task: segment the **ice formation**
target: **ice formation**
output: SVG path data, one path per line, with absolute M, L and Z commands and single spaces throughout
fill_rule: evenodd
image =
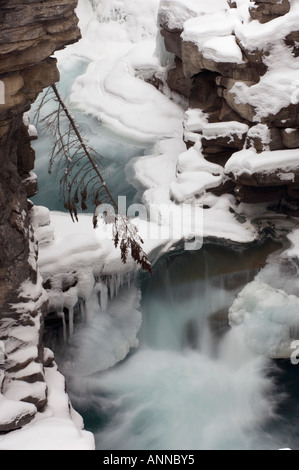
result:
M 62 87 L 72 86 L 67 100 L 73 111 L 86 118 L 86 128 L 94 141 L 103 128 L 119 137 L 122 145 L 129 141 L 141 149 L 137 158 L 129 159 L 124 148 L 119 158 L 125 160 L 128 179 L 138 192 L 138 196 L 151 220 L 135 219 L 145 243 L 145 249 L 154 263 L 162 254 L 172 249 L 180 241 L 189 241 L 197 236 L 244 244 L 257 240 L 260 234 L 255 219 L 265 215 L 265 205 L 254 208 L 238 204 L 234 195 L 225 193 L 220 196 L 210 191 L 226 183 L 230 176 L 277 173 L 280 183 L 295 183 L 299 150 L 270 150 L 271 130 L 266 122 L 269 115 L 277 115 L 284 108 L 299 103 L 298 61 L 281 39 L 298 28 L 299 5 L 292 1 L 290 13 L 264 24 L 249 20 L 249 0 L 236 0 L 236 8 L 230 9 L 226 0 L 162 0 L 159 11 L 159 21 L 174 29 L 183 29 L 182 38 L 196 47 L 200 58 L 194 75 L 203 70 L 203 65 L 208 64 L 213 72 L 228 63 L 239 70 L 247 65 L 240 43 L 259 60 L 262 56 L 267 69 L 257 83 L 247 80 L 229 79 L 218 82 L 226 99 L 248 124 L 236 121 L 234 116 L 223 122 L 209 122 L 209 114 L 198 108 L 186 108 L 186 101 L 177 99 L 166 86 L 165 75 L 174 66 L 173 57 L 160 48 L 156 20 L 159 2 L 155 0 L 102 1 L 93 6 L 88 0 L 80 0 L 78 10 L 83 37 L 79 43 L 58 54 L 62 77 Z M 96 232 L 92 228 L 92 214 L 81 215 L 79 224 L 73 225 L 67 214 L 51 212 L 51 226 L 46 209 L 36 208 L 35 231 L 40 243 L 39 265 L 49 297 L 49 309 L 61 317 L 65 337 L 70 339 L 69 355 L 64 365 L 66 374 L 83 376 L 107 369 L 125 358 L 131 349 L 138 345 L 137 335 L 140 329 L 139 290 L 132 283 L 137 268 L 131 259 L 123 266 L 111 240 L 103 235 L 101 226 Z M 251 368 L 260 363 L 252 360 L 250 349 L 269 357 L 284 357 L 290 355 L 290 342 L 298 335 L 298 291 L 295 281 L 289 289 L 290 275 L 281 276 L 280 267 L 269 265 L 239 295 L 230 309 L 231 334 L 232 340 L 223 345 L 222 356 L 234 363 L 234 354 L 228 346 L 243 337 L 248 346 L 237 350 L 246 355 Z M 225 166 L 208 161 L 204 154 L 204 143 L 222 140 L 229 145 L 240 139 L 240 149 L 231 156 Z M 298 230 L 289 235 L 294 244 L 285 254 L 286 258 L 298 256 Z M 191 356 L 192 367 L 199 375 L 207 359 Z M 184 203 L 193 208 L 195 224 L 190 226 L 190 213 L 181 219 Z M 178 359 L 161 358 L 162 373 Z M 78 309 L 85 322 L 75 328 L 75 315 Z M 142 369 L 138 357 L 133 363 L 133 377 Z M 219 371 L 212 360 L 213 375 L 207 374 L 207 386 Z M 253 413 L 265 412 L 268 404 L 261 401 Z M 233 374 L 228 367 L 222 384 L 224 388 Z M 113 373 L 105 379 L 112 390 L 115 385 Z M 164 95 L 150 83 L 154 74 Z M 262 149 L 259 153 L 254 148 L 254 139 L 260 139 Z M 238 406 L 243 411 L 247 404 L 246 392 Z M 289 122 L 284 122 L 288 136 L 295 132 Z M 8 438 L 0 438 L 0 445 L 13 445 Z M 48 424 L 56 429 L 58 420 L 55 415 Z M 62 425 L 78 433 L 70 422 L 62 421 Z M 258 390 L 261 395 L 267 383 L 258 382 Z M 252 423 L 252 410 L 249 406 L 246 422 Z M 183 227 L 180 238 L 174 236 L 177 227 Z M 181 371 L 186 366 L 186 358 L 180 358 Z M 226 429 L 227 419 L 225 414 L 220 432 Z M 17 390 L 8 391 L 11 397 L 19 397 Z M 30 290 L 30 286 L 23 285 L 24 294 Z M 155 372 L 149 376 L 150 383 L 156 377 Z M 166 229 L 167 236 L 161 236 L 161 229 Z M 242 370 L 238 370 L 240 382 L 243 376 Z M 75 356 L 78 349 L 83 353 L 80 357 Z M 151 360 L 161 356 L 149 354 Z M 20 406 L 20 418 L 25 410 Z M 112 441 L 119 436 L 112 433 Z M 132 445 L 129 434 L 127 444 Z M 250 385 L 256 391 L 256 383 Z

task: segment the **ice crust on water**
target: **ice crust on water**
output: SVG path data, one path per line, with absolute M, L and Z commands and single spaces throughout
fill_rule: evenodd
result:
M 102 2 L 91 12 L 89 7 L 89 21 L 85 16 L 82 23 L 83 33 L 83 39 L 69 51 L 57 54 L 62 62 L 66 54 L 70 69 L 80 56 L 87 62 L 86 72 L 74 80 L 69 98 L 70 105 L 82 113 L 93 116 L 106 126 L 119 135 L 136 141 L 140 143 L 147 144 L 158 139 L 182 134 L 181 120 L 182 110 L 146 82 L 155 72 L 162 75 L 164 70 L 158 59 L 156 52 L 157 19 L 159 0 L 144 1 L 128 0 L 121 2 L 115 0 Z M 83 10 L 80 4 L 79 13 Z M 67 67 L 62 63 L 62 69 Z
M 162 217 L 157 200 L 170 208 L 177 207 L 170 198 L 169 187 L 177 183 L 180 170 L 185 179 L 180 187 L 181 198 L 193 202 L 198 190 L 189 192 L 193 177 L 194 164 L 183 143 L 183 109 L 166 98 L 146 82 L 153 70 L 162 78 L 171 56 L 156 50 L 156 42 L 158 1 L 102 1 L 96 9 L 86 0 L 80 0 L 79 9 L 83 38 L 79 43 L 57 54 L 62 74 L 67 75 L 72 87 L 68 102 L 87 117 L 94 116 L 91 127 L 94 140 L 102 124 L 122 136 L 147 147 L 146 155 L 129 163 L 128 172 L 137 189 L 143 193 L 142 200 L 146 207 L 154 206 L 152 223 L 139 222 L 146 234 L 150 225 L 157 226 Z M 103 243 L 91 229 L 91 215 L 80 217 L 80 224 L 73 226 L 67 215 L 52 213 L 55 230 L 55 239 L 41 250 L 40 263 L 44 277 L 54 278 L 52 305 L 62 316 L 64 305 L 72 313 L 79 299 L 85 300 L 81 308 L 86 311 L 87 322 L 84 328 L 75 332 L 70 321 L 70 332 L 74 347 L 80 345 L 84 353 L 78 362 L 70 352 L 69 371 L 74 364 L 79 376 L 109 367 L 126 356 L 130 348 L 137 345 L 136 336 L 141 321 L 137 305 L 138 289 L 128 288 L 127 298 L 118 297 L 108 304 L 108 289 L 112 297 L 118 290 L 128 271 L 136 271 L 131 261 L 126 267 L 122 266 L 111 242 Z M 239 37 L 251 47 L 250 36 L 258 47 L 268 46 L 276 35 L 291 30 L 293 23 L 298 27 L 296 2 L 292 2 L 292 16 L 260 26 L 254 21 L 248 24 L 248 0 L 237 0 L 237 11 L 230 12 L 226 0 L 209 1 L 186 0 L 161 3 L 160 16 L 169 12 L 170 26 L 181 28 L 186 21 L 188 33 L 199 47 L 205 46 L 205 57 L 219 60 L 241 62 L 240 52 L 232 35 L 237 32 Z M 258 84 L 252 87 L 236 85 L 233 90 L 240 103 L 243 99 L 255 106 L 257 123 L 266 111 L 278 111 L 286 104 L 298 102 L 296 79 L 297 66 L 284 45 L 271 49 L 267 59 L 268 71 Z M 205 184 L 207 178 L 219 178 L 221 173 L 214 176 L 215 166 L 203 172 L 199 187 L 203 197 L 197 202 L 210 207 L 204 211 L 204 235 L 246 243 L 256 239 L 258 235 L 251 223 L 239 224 L 231 209 L 235 207 L 233 196 L 225 195 L 219 198 L 205 192 L 210 183 Z M 262 374 L 252 374 L 252 388 L 248 389 L 248 370 L 246 366 L 239 378 L 239 384 L 244 384 L 244 395 L 232 394 L 242 411 L 232 415 L 240 425 L 243 437 L 243 422 L 250 423 L 268 408 L 262 392 L 267 385 Z M 286 342 L 287 326 L 275 315 L 268 319 L 255 303 L 252 307 L 252 317 L 270 324 L 276 344 L 262 337 L 261 341 L 271 353 Z M 61 441 L 60 446 L 75 445 L 71 438 L 74 434 L 82 445 L 87 445 L 73 425 L 54 416 L 48 427 L 40 422 L 41 435 L 52 427 Z M 297 303 L 291 295 L 273 289 L 264 279 L 255 280 L 262 300 L 265 293 L 278 305 L 286 299 L 290 309 L 288 320 L 293 323 Z M 198 139 L 194 132 L 205 129 L 206 137 L 219 135 L 219 129 L 210 129 L 202 113 L 189 110 L 186 116 L 185 129 Z M 182 362 L 182 370 L 186 370 L 184 359 L 155 356 L 149 353 L 150 364 L 153 358 L 162 370 L 177 374 L 173 365 Z M 172 239 L 160 241 L 147 239 L 145 248 L 157 256 L 172 247 Z M 59 294 L 63 277 L 73 271 L 78 274 L 78 284 L 63 295 Z M 193 390 L 195 372 L 200 376 L 208 361 L 195 355 L 188 364 L 192 363 L 191 386 L 188 390 Z M 232 307 L 231 318 L 240 321 L 240 305 L 245 305 L 252 292 L 249 286 L 238 299 L 238 309 Z M 229 339 L 221 354 L 228 360 L 235 361 L 234 337 L 232 343 Z M 124 383 L 111 371 L 107 383 L 108 388 L 120 389 Z M 253 410 L 246 407 L 252 392 L 255 397 L 257 389 L 263 399 L 254 401 L 258 409 Z M 213 373 L 204 384 L 209 391 L 209 384 L 219 376 L 215 362 L 210 360 Z M 219 432 L 212 426 L 209 433 L 202 437 L 202 445 L 211 446 L 211 437 Z M 128 410 L 120 427 L 127 429 L 127 415 L 139 418 L 134 399 L 134 409 Z M 117 303 L 120 299 L 126 306 L 125 318 L 120 318 Z M 205 40 L 201 44 L 200 32 L 192 27 L 197 24 L 205 26 Z M 120 439 L 114 428 L 107 437 L 114 444 Z M 98 348 L 98 332 L 103 340 L 103 344 L 109 351 L 108 355 Z M 279 84 L 279 98 L 273 99 L 272 83 Z M 136 378 L 135 371 L 140 371 L 139 356 L 136 355 L 132 375 Z M 230 417 L 224 416 L 220 439 L 227 431 L 227 422 Z M 149 369 L 149 383 L 156 383 L 156 371 Z M 224 391 L 235 373 L 235 362 L 233 374 L 222 381 Z M 61 439 L 58 424 L 71 440 Z M 114 340 L 107 346 L 105 337 L 107 330 Z M 131 435 L 128 431 L 126 444 L 132 445 Z M 243 322 L 237 328 L 244 326 L 250 332 L 252 327 Z M 202 162 L 199 154 L 197 170 L 199 174 Z M 112 274 L 111 278 L 105 284 L 103 276 Z M 125 319 L 131 327 L 130 333 L 123 323 Z M 90 336 L 92 348 L 88 352 L 87 345 Z M 221 363 L 220 370 L 227 371 L 226 364 Z M 135 393 L 136 380 L 133 392 L 128 385 L 128 393 Z M 247 347 L 245 357 L 252 357 Z M 180 397 L 185 404 L 186 396 L 182 393 Z M 282 54 L 286 57 L 285 63 L 280 61 Z M 249 315 L 244 306 L 246 322 Z M 171 404 L 177 413 L 179 406 Z M 256 372 L 255 359 L 251 365 Z M 246 380 L 241 379 L 245 369 Z M 233 390 L 238 385 L 233 380 Z M 21 440 L 25 434 L 17 434 Z M 244 421 L 244 407 L 247 415 Z M 0 437 L 0 445 L 5 444 Z M 103 360 L 98 354 L 102 351 Z M 57 285 L 55 298 L 55 281 Z
M 231 326 L 236 329 L 251 349 L 263 355 L 270 357 L 284 357 L 289 358 L 292 352 L 291 343 L 298 337 L 299 327 L 299 283 L 298 276 L 294 274 L 294 270 L 298 272 L 297 258 L 298 244 L 298 230 L 294 230 L 288 237 L 294 244 L 293 248 L 288 249 L 279 256 L 273 256 L 267 265 L 256 277 L 253 282 L 247 285 L 239 295 L 230 309 L 229 316 Z M 284 261 L 287 268 L 284 268 Z

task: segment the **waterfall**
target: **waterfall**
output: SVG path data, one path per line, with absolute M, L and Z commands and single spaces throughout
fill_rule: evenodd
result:
M 190 264 L 190 253 L 166 258 L 160 262 L 151 279 L 145 277 L 141 282 L 140 289 L 133 285 L 121 287 L 118 278 L 109 281 L 113 291 L 119 285 L 119 295 L 109 300 L 106 311 L 95 315 L 92 323 L 76 333 L 71 341 L 67 357 L 61 362 L 62 370 L 66 373 L 72 402 L 85 418 L 85 423 L 95 434 L 98 449 L 148 450 L 171 449 L 276 449 L 289 446 L 282 434 L 268 431 L 276 419 L 276 411 L 281 397 L 268 371 L 273 369 L 271 360 L 251 350 L 236 329 L 228 328 L 228 310 L 244 286 L 254 278 L 258 268 L 233 272 L 240 260 L 239 255 L 232 259 L 230 253 L 226 253 L 226 265 L 232 265 L 228 274 L 212 263 L 211 253 L 218 251 L 212 247 L 195 256 L 194 265 Z M 124 361 L 111 357 L 112 349 L 129 330 L 135 324 L 134 333 L 139 340 Z M 105 371 L 110 361 L 119 363 Z M 142 325 L 139 332 L 141 318 L 138 310 L 142 310 Z M 114 321 L 113 327 L 108 321 L 108 317 Z M 116 324 L 122 328 L 117 331 Z

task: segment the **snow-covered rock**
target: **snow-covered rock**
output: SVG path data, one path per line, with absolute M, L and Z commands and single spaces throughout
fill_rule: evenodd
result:
M 286 0 L 257 1 L 241 0 L 228 2 L 217 0 L 204 4 L 200 2 L 187 4 L 178 0 L 174 2 L 162 0 L 159 12 L 160 29 L 167 50 L 176 55 L 176 68 L 180 63 L 186 80 L 190 80 L 188 87 L 189 108 L 186 116 L 184 137 L 189 147 L 201 141 L 203 155 L 210 162 L 226 166 L 226 173 L 233 177 L 237 199 L 246 202 L 259 202 L 286 199 L 289 207 L 298 207 L 297 182 L 298 163 L 295 156 L 290 169 L 289 160 L 291 156 L 289 151 L 298 148 L 298 78 L 299 64 L 297 47 L 298 41 L 298 2 Z M 232 168 L 240 160 L 244 168 L 243 176 L 237 178 Z M 221 180 L 219 191 L 234 191 L 233 184 L 224 186 Z M 197 182 L 198 192 L 205 187 L 204 178 Z M 175 89 L 172 70 L 168 84 Z M 194 193 L 196 189 L 193 183 L 189 190 Z M 242 131 L 235 132 L 236 123 Z M 183 95 L 186 96 L 186 81 Z M 245 171 L 245 166 L 251 169 Z

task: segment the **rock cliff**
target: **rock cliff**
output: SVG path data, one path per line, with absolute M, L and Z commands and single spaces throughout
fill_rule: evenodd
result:
M 189 108 L 186 114 L 185 138 L 188 148 L 201 146 L 201 150 L 206 160 L 224 167 L 224 177 L 220 183 L 204 188 L 218 195 L 224 192 L 233 192 L 239 201 L 252 203 L 273 202 L 276 209 L 285 213 L 299 215 L 299 187 L 298 183 L 299 157 L 299 126 L 298 73 L 299 69 L 298 52 L 298 4 L 288 0 L 257 0 L 253 3 L 246 0 L 211 0 L 207 6 L 206 2 L 161 1 L 159 16 L 160 29 L 167 51 L 175 55 L 174 65 L 168 73 L 167 84 L 171 90 L 184 96 L 188 101 Z M 178 170 L 178 187 L 183 177 Z M 173 196 L 176 200 L 179 191 L 173 190 Z M 229 162 L 233 154 L 235 159 Z
M 37 265 L 37 246 L 31 222 L 31 203 L 27 200 L 37 192 L 36 178 L 33 172 L 35 156 L 29 142 L 35 138 L 34 130 L 28 121 L 26 113 L 42 89 L 56 82 L 59 78 L 55 59 L 51 57 L 54 51 L 78 40 L 80 36 L 75 10 L 78 0 L 46 0 L 42 1 L 30 0 L 0 0 L 0 163 L 1 167 L 0 186 L 0 367 L 0 432 L 11 431 L 29 422 L 47 404 L 47 388 L 45 380 L 44 367 L 50 365 L 48 354 L 45 359 L 42 342 L 43 318 L 47 310 L 47 297 L 43 288 Z

